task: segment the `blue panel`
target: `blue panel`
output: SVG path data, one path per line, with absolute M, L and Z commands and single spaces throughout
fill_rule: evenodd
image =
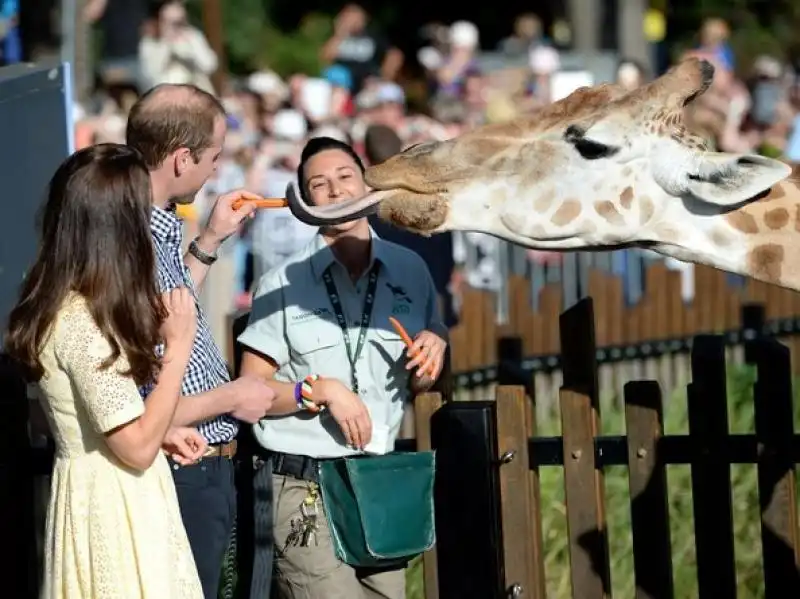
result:
M 57 167 L 68 155 L 71 143 L 67 119 L 64 66 L 58 65 L 30 65 L 23 64 L 0 68 L 0 179 L 0 207 L 3 216 L 0 220 L 0 330 L 4 330 L 9 310 L 15 302 L 24 273 L 34 259 L 37 245 L 36 214 L 45 196 L 47 183 Z

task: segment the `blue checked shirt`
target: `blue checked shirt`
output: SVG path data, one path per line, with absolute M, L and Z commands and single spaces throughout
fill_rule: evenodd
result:
M 168 211 L 153 206 L 151 216 L 151 229 L 154 245 L 159 289 L 162 293 L 183 285 L 191 289 L 195 299 L 198 320 L 196 337 L 182 383 L 181 393 L 186 396 L 199 394 L 210 391 L 230 381 L 226 364 L 214 340 L 203 312 L 199 304 L 189 270 L 184 262 L 181 248 L 182 240 L 182 221 L 176 216 L 174 205 Z M 238 431 L 238 421 L 229 415 L 224 415 L 202 423 L 197 428 L 209 444 L 226 443 L 234 439 Z M 140 392 L 144 398 L 152 391 L 154 384 L 140 388 Z M 163 347 L 158 347 L 159 354 L 163 351 Z

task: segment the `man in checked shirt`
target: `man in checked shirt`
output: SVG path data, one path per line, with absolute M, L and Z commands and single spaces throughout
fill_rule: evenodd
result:
M 185 257 L 181 250 L 182 225 L 175 213 L 176 204 L 189 204 L 216 168 L 226 132 L 225 111 L 216 98 L 192 85 L 161 85 L 145 93 L 131 110 L 127 125 L 127 144 L 141 151 L 150 170 L 152 189 L 151 229 L 156 253 L 159 284 L 162 292 L 180 286 L 188 286 L 197 295 L 221 243 L 238 229 L 242 221 L 253 213 L 253 206 L 247 203 L 236 211 L 231 205 L 239 197 L 252 195 L 240 189 L 218 197 L 205 229 L 191 243 Z M 276 393 L 259 377 L 241 377 L 231 383 L 225 361 L 213 339 L 199 302 L 197 308 L 198 325 L 193 349 L 182 383 L 182 396 L 173 422 L 185 426 L 196 425 L 209 444 L 209 453 L 196 464 L 184 467 L 171 463 L 183 520 L 203 587 L 206 599 L 216 599 L 221 567 L 235 517 L 236 497 L 232 459 L 236 451 L 235 438 L 241 421 L 252 424 L 258 422 L 271 407 Z

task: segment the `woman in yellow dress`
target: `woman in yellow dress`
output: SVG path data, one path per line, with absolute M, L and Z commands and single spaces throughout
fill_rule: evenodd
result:
M 30 382 L 35 383 L 57 447 L 46 527 L 42 599 L 202 599 L 203 594 L 182 521 L 165 451 L 184 462 L 198 459 L 207 447 L 196 430 L 170 427 L 197 326 L 193 294 L 184 287 L 159 296 L 155 278 L 155 261 L 149 228 L 150 182 L 145 163 L 134 149 L 111 143 L 84 148 L 66 159 L 53 176 L 44 208 L 39 253 L 23 284 L 19 301 L 10 315 L 5 341 L 7 352 L 18 363 Z M 143 403 L 137 388 L 150 381 L 157 382 L 153 391 Z

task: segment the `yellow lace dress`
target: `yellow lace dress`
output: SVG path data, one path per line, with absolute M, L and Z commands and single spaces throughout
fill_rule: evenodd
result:
M 127 361 L 123 356 L 106 371 L 97 368 L 110 353 L 110 348 L 93 320 L 83 299 L 72 295 L 60 310 L 41 357 L 46 373 L 39 385 L 39 394 L 56 443 L 56 453 L 46 527 L 42 599 L 203 599 L 202 589 L 180 514 L 174 483 L 165 457 L 162 453 L 148 470 L 140 472 L 128 468 L 113 456 L 105 443 L 103 434 L 142 415 L 144 406 L 134 381 L 118 373 L 127 370 Z

